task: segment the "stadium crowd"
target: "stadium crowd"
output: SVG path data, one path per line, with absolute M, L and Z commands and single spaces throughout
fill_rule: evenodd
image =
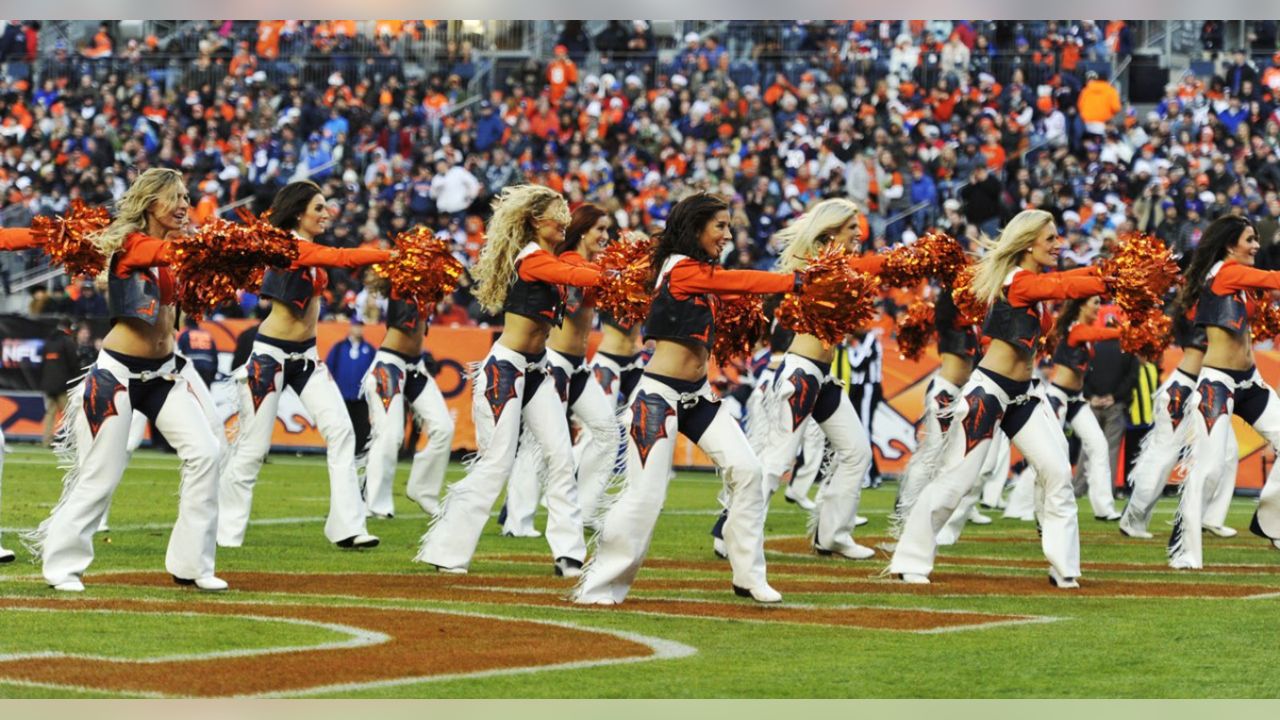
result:
M 27 225 L 33 215 L 63 212 L 73 198 L 108 204 L 149 166 L 178 167 L 188 180 L 196 223 L 243 206 L 260 212 L 284 183 L 307 176 L 324 186 L 337 219 L 324 243 L 342 247 L 384 244 L 397 233 L 422 223 L 451 238 L 458 256 L 469 264 L 483 244 L 489 201 L 507 185 L 533 181 L 563 192 L 573 205 L 592 200 L 610 209 L 618 228 L 659 229 L 674 203 L 695 189 L 731 196 L 736 247 L 725 265 L 768 268 L 776 258 L 775 231 L 826 196 L 850 197 L 867 210 L 866 249 L 902 243 L 936 228 L 972 243 L 1024 208 L 1052 211 L 1069 243 L 1067 263 L 1086 264 L 1126 230 L 1151 232 L 1181 253 L 1195 247 L 1207 223 L 1224 214 L 1248 214 L 1259 226 L 1261 268 L 1280 268 L 1276 231 L 1280 216 L 1280 62 L 1274 21 L 1251 22 L 1249 50 L 1226 48 L 1220 23 L 1205 22 L 1201 40 L 1216 73 L 1174 78 L 1158 105 L 1141 110 L 1123 101 L 1107 70 L 1134 51 L 1126 22 L 731 22 L 720 32 L 659 38 L 647 21 L 611 22 L 593 35 L 581 21 L 564 23 L 550 56 L 491 67 L 462 39 L 421 51 L 432 22 L 221 22 L 192 24 L 162 46 L 154 37 L 119 41 L 110 22 L 79 46 L 40 47 L 39 23 L 9 21 L 0 32 L 0 182 L 5 226 Z M 104 313 L 101 292 L 56 285 L 32 298 L 32 312 Z M 333 271 L 326 315 L 354 315 L 364 306 L 361 277 Z M 489 321 L 464 288 L 442 306 L 435 322 L 465 324 Z M 260 313 L 254 295 L 226 314 Z M 467 93 L 480 73 L 491 74 L 478 98 Z

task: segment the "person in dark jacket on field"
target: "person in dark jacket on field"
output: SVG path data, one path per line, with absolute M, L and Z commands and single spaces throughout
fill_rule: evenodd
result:
M 326 364 L 342 395 L 351 419 L 356 438 L 356 457 L 363 456 L 367 448 L 371 429 L 368 407 L 361 393 L 362 380 L 374 361 L 376 348 L 363 339 L 363 324 L 359 318 L 352 318 L 348 337 L 332 347 L 326 359 Z
M 67 401 L 67 390 L 70 383 L 82 374 L 79 358 L 78 346 L 75 339 L 73 325 L 69 319 L 63 318 L 58 321 L 56 330 L 44 343 L 41 360 L 41 390 L 45 397 L 45 407 L 43 443 L 46 447 L 51 445 L 56 421 L 65 408 Z

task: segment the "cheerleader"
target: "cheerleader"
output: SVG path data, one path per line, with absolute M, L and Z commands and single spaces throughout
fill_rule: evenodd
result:
M 1093 412 L 1081 412 L 1088 404 L 1082 393 L 1085 375 L 1093 358 L 1092 342 L 1119 339 L 1119 328 L 1101 328 L 1093 325 L 1098 315 L 1101 299 L 1095 297 L 1070 299 L 1063 306 L 1052 332 L 1055 343 L 1052 359 L 1054 373 L 1053 382 L 1045 385 L 1044 392 L 1051 409 L 1064 427 L 1069 426 L 1080 441 L 1085 459 L 1085 476 L 1087 481 L 1088 497 L 1095 519 L 1102 521 L 1115 521 L 1121 518 L 1114 505 L 1107 440 Z M 1033 466 L 1019 477 L 1018 484 L 1024 486 L 1022 492 L 1028 496 L 1034 496 L 1036 472 Z
M 758 457 L 764 458 L 770 440 L 772 419 L 767 410 L 769 393 L 777 372 L 796 333 L 777 324 L 775 319 L 769 342 L 764 351 L 769 354 L 753 378 L 753 386 L 747 399 L 746 430 L 748 441 Z M 807 497 L 823 462 L 827 437 L 810 416 L 804 422 L 800 431 L 803 437 L 800 449 L 793 465 L 792 475 L 784 494 L 785 501 L 811 513 L 817 506 Z M 726 509 L 721 512 L 712 528 L 713 552 L 720 560 L 728 559 L 723 533 L 724 525 L 729 516 Z M 766 301 L 766 313 L 772 314 Z M 723 496 L 720 503 L 725 504 Z
M 961 391 L 969 380 L 979 353 L 979 337 L 974 327 L 965 323 L 956 307 L 949 288 L 944 288 L 938 295 L 935 305 L 935 321 L 939 367 L 931 379 L 926 391 L 924 412 L 921 421 L 925 432 L 910 459 L 900 482 L 889 524 L 891 537 L 898 537 L 906 518 L 922 491 L 936 475 L 945 437 L 949 430 Z M 969 512 L 963 505 L 955 511 L 962 526 Z
M 41 556 L 44 579 L 58 591 L 83 592 L 82 577 L 94 557 L 92 539 L 129 459 L 128 439 L 135 408 L 140 411 L 163 433 L 182 461 L 178 514 L 166 553 L 166 567 L 177 583 L 208 591 L 224 591 L 228 584 L 214 575 L 219 443 L 207 422 L 191 422 L 206 412 L 190 379 L 183 371 L 186 359 L 174 357 L 176 315 L 174 304 L 175 281 L 168 268 L 172 251 L 171 242 L 158 238 L 183 231 L 190 203 L 180 172 L 156 168 L 143 172 L 118 202 L 114 222 L 90 239 L 107 260 L 108 304 L 113 326 L 103 341 L 99 357 L 71 392 L 55 451 L 70 464 L 61 497 L 49 517 L 24 539 L 35 554 Z
M 565 411 L 587 431 L 588 437 L 581 452 L 572 456 L 576 466 L 578 502 L 585 523 L 593 526 L 598 504 L 613 474 L 622 433 L 616 412 L 616 401 L 612 393 L 607 395 L 599 383 L 591 381 L 591 370 L 586 361 L 589 337 L 593 323 L 593 294 L 571 286 L 567 291 L 564 323 L 552 328 L 546 346 L 546 355 L 554 388 Z M 527 426 L 507 485 L 506 512 L 503 535 L 537 537 L 534 521 L 543 469 L 540 449 Z M 610 219 L 604 208 L 585 203 L 573 212 L 563 240 L 555 249 L 557 257 L 570 266 L 599 269 L 592 261 L 607 245 Z
M 762 460 L 766 493 L 776 492 L 785 474 L 791 471 L 805 436 L 805 423 L 811 419 L 822 430 L 833 451 L 832 469 L 819 494 L 810 522 L 811 544 L 817 555 L 836 555 L 856 560 L 872 558 L 876 551 L 855 542 L 852 536 L 863 480 L 872 462 L 870 441 L 843 385 L 830 374 L 836 350 L 812 334 L 798 333 L 791 342 L 769 388 L 764 405 L 769 431 Z M 828 243 L 850 250 L 859 243 L 858 207 L 847 199 L 831 199 L 819 203 L 779 234 L 786 244 L 778 264 L 782 270 L 799 271 Z M 876 273 L 883 265 L 884 257 L 871 255 L 851 261 L 857 269 Z
M 628 406 L 643 373 L 645 361 L 639 345 L 642 328 L 639 324 L 626 326 L 604 311 L 598 311 L 601 325 L 601 340 L 593 357 L 591 366 L 593 375 L 607 397 L 614 399 L 617 409 L 622 410 Z
M 393 492 L 398 453 L 404 439 L 406 412 L 413 412 L 427 436 L 427 446 L 414 455 L 405 494 L 429 514 L 436 513 L 452 446 L 454 423 L 442 394 L 423 363 L 423 345 L 428 329 L 429 313 L 423 313 L 415 302 L 394 297 L 386 281 L 379 278 L 373 281 L 374 288 L 387 296 L 386 333 L 369 371 L 362 380 L 362 392 L 369 409 L 371 434 L 365 493 L 369 515 L 390 519 L 394 515 Z
M 1040 300 L 1080 298 L 1105 292 L 1104 279 L 1092 267 L 1061 273 L 1044 273 L 1043 268 L 1056 266 L 1062 243 L 1049 212 L 1026 210 L 1014 217 L 977 266 L 973 287 L 976 298 L 990 306 L 982 331 L 992 342 L 961 394 L 964 403 L 957 403 L 940 460 L 936 479 L 923 490 L 907 517 L 887 572 L 909 583 L 927 583 L 935 555 L 937 533 L 980 477 L 997 425 L 1038 471 L 1042 513 L 1042 548 L 1050 564 L 1049 581 L 1061 588 L 1079 587 L 1079 532 L 1066 443 L 1061 427 L 1031 388 L 1032 367 L 1038 337 L 1044 329 Z
M 570 432 L 556 384 L 548 381 L 547 341 L 552 328 L 562 325 L 565 308 L 565 286 L 596 287 L 601 281 L 600 270 L 568 264 L 553 253 L 563 243 L 571 219 L 566 202 L 559 193 L 536 184 L 506 188 L 495 203 L 490 232 L 472 273 L 478 287 L 475 297 L 490 312 L 504 312 L 504 329 L 480 367 L 473 384 L 473 414 L 478 452 L 463 479 L 452 485 L 414 560 L 433 565 L 441 572 L 466 573 L 488 514 L 512 472 L 522 427 L 526 426 L 546 457 L 548 516 L 546 538 L 552 552 L 556 575 L 579 576 L 586 551 L 575 483 Z
M 1183 354 L 1179 364 L 1157 391 L 1152 403 L 1155 410 L 1153 427 L 1142 445 L 1131 474 L 1132 493 L 1119 522 L 1119 532 L 1127 537 L 1146 539 L 1153 537 L 1148 528 L 1155 507 L 1175 466 L 1185 455 L 1188 443 L 1182 428 L 1182 422 L 1196 387 L 1208 341 L 1205 326 L 1195 324 L 1193 312 L 1177 317 L 1174 327 L 1175 342 L 1182 348 Z M 1202 528 L 1220 537 L 1234 537 L 1238 532 L 1224 524 L 1233 494 L 1234 481 L 1218 483 L 1218 489 L 1207 505 Z M 1219 477 L 1234 478 L 1238 462 L 1238 450 L 1235 433 L 1228 436 L 1231 446 L 1219 470 Z
M 1187 270 L 1186 283 L 1178 299 L 1175 316 L 1195 307 L 1195 323 L 1206 328 L 1207 345 L 1194 398 L 1200 412 L 1184 416 L 1192 446 L 1169 547 L 1170 566 L 1176 569 L 1202 568 L 1201 523 L 1207 502 L 1234 482 L 1218 469 L 1231 462 L 1233 429 L 1230 416 L 1235 413 L 1248 423 L 1275 449 L 1280 449 L 1280 400 L 1258 372 L 1254 361 L 1249 321 L 1256 308 L 1249 292 L 1280 290 L 1280 274 L 1253 268 L 1259 244 L 1254 226 L 1242 217 L 1226 216 L 1214 221 L 1206 230 Z M 1280 546 L 1280 466 L 1276 464 L 1267 477 L 1250 530 Z
M 739 425 L 713 396 L 707 378 L 707 366 L 714 339 L 714 308 L 720 303 L 716 295 L 749 293 L 770 294 L 798 290 L 801 274 L 717 269 L 716 262 L 731 239 L 729 204 L 714 195 L 696 194 L 675 205 L 655 249 L 654 299 L 645 326 L 645 337 L 657 341 L 625 423 L 629 427 L 625 485 L 610 505 L 596 540 L 597 550 L 571 597 L 577 603 L 610 605 L 623 602 L 645 557 L 671 476 L 677 432 L 682 432 L 705 452 L 721 471 L 727 488 L 729 516 L 724 528 L 735 593 L 763 603 L 781 602 L 781 595 L 767 583 L 763 541 L 764 499 L 761 465 Z
M 29 229 L 22 228 L 0 229 L 0 251 L 17 251 L 38 247 L 38 242 Z M 5 447 L 5 440 L 2 427 L 0 429 L 0 485 L 2 485 Z M 14 553 L 0 545 L 0 563 L 12 562 L 16 557 Z
M 267 218 L 272 225 L 293 232 L 298 239 L 299 257 L 290 268 L 268 268 L 263 278 L 260 295 L 273 300 L 269 314 L 259 327 L 250 359 L 236 375 L 240 385 L 240 428 L 237 443 L 219 481 L 219 518 L 217 540 L 222 547 L 241 547 L 249 523 L 254 485 L 271 444 L 281 393 L 292 388 L 315 423 L 324 440 L 329 473 L 330 507 L 323 534 L 340 549 L 376 547 L 380 540 L 366 531 L 366 509 L 356 472 L 355 433 L 339 388 L 316 352 L 316 337 L 321 295 L 329 283 L 324 267 L 353 268 L 392 260 L 391 252 L 375 249 L 334 249 L 313 242 L 331 222 L 327 202 L 319 186 L 307 180 L 287 184 L 276 194 Z

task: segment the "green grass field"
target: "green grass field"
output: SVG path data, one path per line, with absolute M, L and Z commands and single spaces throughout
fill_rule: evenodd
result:
M 321 532 L 328 497 L 325 467 L 319 457 L 272 456 L 257 485 L 253 522 L 243 548 L 219 550 L 218 572 L 232 582 L 232 591 L 212 597 L 166 583 L 163 555 L 176 505 L 177 463 L 174 457 L 140 451 L 115 496 L 109 535 L 99 535 L 83 596 L 67 597 L 47 589 L 13 531 L 38 524 L 59 496 L 60 476 L 48 452 L 20 444 L 5 458 L 3 544 L 19 552 L 19 561 L 0 567 L 0 645 L 0 697 L 125 697 L 175 693 L 120 689 L 88 671 L 64 682 L 23 680 L 11 668 L 70 657 L 93 663 L 189 661 L 214 674 L 237 655 L 274 650 L 280 657 L 312 647 L 324 659 L 349 637 L 347 616 L 380 610 L 431 610 L 567 624 L 578 630 L 620 632 L 678 649 L 670 658 L 502 673 L 454 672 L 443 678 L 349 683 L 340 661 L 316 663 L 314 687 L 266 694 L 375 698 L 667 697 L 698 698 L 772 697 L 881 698 L 1278 697 L 1280 653 L 1280 555 L 1246 531 L 1253 500 L 1237 498 L 1229 521 L 1242 532 L 1234 539 L 1205 538 L 1207 570 L 1193 573 L 1166 570 L 1163 544 L 1174 501 L 1162 501 L 1152 525 L 1157 540 L 1131 541 L 1081 508 L 1083 591 L 1051 591 L 1033 525 L 1009 520 L 967 529 L 959 544 L 941 551 L 934 584 L 921 591 L 878 577 L 886 557 L 857 563 L 805 554 L 784 538 L 804 534 L 805 513 L 776 496 L 769 518 L 771 581 L 786 597 L 780 613 L 732 596 L 728 566 L 712 557 L 708 530 L 716 512 L 717 477 L 706 473 L 681 473 L 674 481 L 639 583 L 627 603 L 613 609 L 581 609 L 560 600 L 571 582 L 555 579 L 544 540 L 502 538 L 489 522 L 467 580 L 469 597 L 451 594 L 431 568 L 410 562 L 427 518 L 401 495 L 396 519 L 369 521 L 384 543 L 374 551 L 337 551 Z M 860 538 L 883 537 L 894 488 L 864 491 L 861 512 L 872 520 L 855 534 Z M 333 613 L 333 624 L 235 612 L 235 606 L 320 605 Z M 332 575 L 331 590 L 254 587 L 252 572 Z M 897 627 L 895 617 L 933 618 L 972 613 L 1017 617 L 922 632 Z M 501 654 L 507 636 L 479 634 L 465 641 L 480 653 Z M 165 609 L 157 614 L 140 605 L 109 611 L 92 603 L 139 600 Z M 422 595 L 389 591 L 395 579 L 423 589 Z M 127 580 L 140 572 L 155 576 L 152 585 Z M 230 615 L 202 616 L 197 607 L 227 610 Z M 401 464 L 399 493 L 408 467 Z

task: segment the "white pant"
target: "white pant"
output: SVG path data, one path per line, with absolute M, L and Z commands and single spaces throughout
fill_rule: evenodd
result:
M 52 586 L 81 577 L 94 558 L 92 537 L 129 460 L 128 441 L 135 400 L 171 444 L 182 461 L 178 514 L 166 553 L 166 569 L 178 578 L 195 579 L 213 576 L 216 550 L 215 536 L 218 519 L 217 484 L 219 445 L 202 416 L 202 408 L 186 377 L 177 373 L 172 357 L 156 372 L 135 374 L 104 350 L 83 380 L 72 389 L 59 437 L 58 454 L 75 464 L 66 477 L 62 496 L 50 515 L 27 539 L 34 550 L 39 549 L 46 581 Z
M 823 368 L 803 356 L 787 353 L 778 369 L 771 389 L 766 395 L 764 407 L 770 422 L 771 433 L 762 457 L 766 498 L 779 487 L 783 477 L 794 468 L 798 451 L 805 438 L 805 428 L 810 419 L 819 427 L 833 447 L 834 457 L 829 477 L 819 493 L 811 531 L 818 546 L 830 550 L 854 546 L 852 535 L 861 492 L 861 481 L 871 463 L 871 447 L 867 436 L 842 385 L 829 375 L 829 368 Z
M 1176 369 L 1158 390 L 1153 400 L 1154 413 L 1153 426 L 1144 439 L 1131 474 L 1131 495 L 1123 513 L 1122 524 L 1132 530 L 1147 531 L 1152 515 L 1173 470 L 1188 449 L 1190 424 L 1183 426 L 1184 413 L 1198 412 L 1188 401 L 1193 397 L 1197 380 Z M 1203 518 L 1203 525 L 1217 527 L 1225 524 L 1235 484 L 1229 480 L 1218 484 L 1219 491 L 1211 498 Z M 1228 436 L 1232 447 L 1217 470 L 1223 478 L 1235 478 L 1238 462 L 1238 445 L 1234 432 Z
M 570 414 L 588 432 L 579 452 L 574 453 L 577 481 L 577 495 L 584 523 L 594 524 L 601 499 L 608 487 L 610 477 L 614 474 L 618 449 L 622 440 L 622 429 L 617 416 L 616 405 L 605 393 L 599 382 L 592 379 L 592 370 L 584 364 L 577 367 L 567 356 L 548 348 L 546 352 L 553 384 L 561 402 L 562 411 Z M 526 537 L 534 528 L 534 519 L 545 470 L 544 456 L 538 443 L 531 439 L 531 428 L 526 427 L 507 486 L 505 532 Z
M 227 547 L 241 547 L 248 526 L 254 487 L 263 462 L 270 449 L 280 396 L 288 386 L 293 388 L 324 438 L 329 475 L 330 508 L 323 532 L 331 543 L 366 534 L 365 507 L 356 473 L 354 430 L 340 391 L 313 346 L 302 353 L 289 353 L 259 336 L 247 364 L 237 372 L 241 398 L 239 433 L 232 457 L 221 474 L 219 485 L 220 516 L 218 530 L 218 544 Z
M 634 397 L 639 378 L 643 371 L 644 363 L 641 354 L 636 354 L 623 363 L 614 356 L 597 351 L 593 357 L 590 366 L 592 376 L 606 397 L 614 403 L 614 412 L 618 427 L 618 444 L 613 459 L 613 472 L 619 476 L 625 473 L 625 456 L 626 444 L 621 421 L 622 416 Z M 592 446 L 593 441 L 590 425 L 581 425 L 574 447 L 575 465 L 580 468 L 583 456 Z M 584 514 L 584 521 L 590 525 L 600 518 Z M 595 499 L 596 515 L 604 499 L 603 495 Z M 606 487 L 602 492 L 608 492 Z
M 945 444 L 945 436 L 954 418 L 954 414 L 962 389 L 936 374 L 928 385 L 921 422 L 923 426 L 923 435 L 909 461 L 900 481 L 893 511 L 890 517 L 889 534 L 895 538 L 900 536 L 902 525 L 923 490 L 935 477 Z
M 1221 493 L 1229 494 L 1234 485 L 1234 475 L 1228 476 L 1220 470 L 1237 454 L 1231 418 L 1233 414 L 1241 415 L 1274 449 L 1280 449 L 1280 400 L 1254 367 L 1243 381 L 1224 371 L 1206 366 L 1201 369 L 1196 392 L 1187 402 L 1198 407 L 1198 411 L 1183 417 L 1192 446 L 1187 458 L 1187 474 L 1182 486 L 1177 514 L 1168 548 L 1171 565 L 1182 568 L 1203 568 L 1202 527 L 1206 523 L 1207 507 L 1217 498 L 1221 503 Z M 1280 537 L 1280 489 L 1276 479 L 1280 471 L 1280 462 L 1273 466 L 1264 485 L 1254 523 L 1256 529 L 1271 537 Z
M 640 381 L 636 398 L 625 418 L 628 431 L 627 482 L 611 504 L 596 540 L 596 550 L 572 596 L 576 602 L 595 603 L 608 599 L 618 603 L 624 600 L 645 558 L 659 514 L 664 503 L 674 457 L 677 432 L 684 432 L 719 467 L 727 492 L 729 513 L 723 533 L 733 575 L 733 584 L 749 590 L 767 584 L 763 543 L 764 517 L 763 475 L 760 463 L 742 431 L 724 407 L 711 398 L 709 384 L 684 393 L 654 376 L 646 375 Z
M 527 427 L 545 455 L 547 470 L 548 523 L 546 537 L 554 558 L 586 559 L 582 520 L 574 478 L 570 433 L 564 411 L 542 359 L 532 360 L 495 342 L 473 382 L 473 413 L 478 451 L 464 478 L 449 487 L 440 512 L 423 538 L 416 560 L 445 568 L 468 568 L 484 525 L 513 468 L 522 426 Z M 538 383 L 529 395 L 526 388 L 532 380 Z
M 191 362 L 180 355 L 175 355 L 183 365 L 180 373 L 187 381 L 187 387 L 195 396 L 219 448 L 219 459 L 218 472 L 221 473 L 230 457 L 229 447 L 223 422 L 219 415 L 210 390 Z M 127 449 L 131 460 L 133 454 L 140 446 L 144 438 L 148 424 L 148 417 L 136 408 L 132 414 L 127 443 Z M 103 512 L 97 528 L 98 533 L 109 530 L 110 499 Z
M 380 349 L 362 383 L 362 391 L 369 409 L 371 431 L 365 495 L 369 512 L 387 516 L 394 515 L 393 491 L 399 451 L 403 442 L 406 428 L 406 405 L 420 421 L 428 444 L 413 457 L 406 494 L 430 514 L 436 512 L 448 464 L 454 433 L 454 423 L 439 388 L 419 362 L 408 364 L 402 356 Z
M 1052 384 L 1047 384 L 1044 390 L 1052 408 L 1064 428 L 1069 425 L 1081 443 L 1081 453 L 1084 464 L 1088 490 L 1087 495 L 1095 518 L 1105 518 L 1116 514 L 1112 488 L 1113 482 L 1110 464 L 1108 442 L 1092 410 L 1079 393 L 1072 393 Z M 1034 483 L 1034 468 L 1031 476 L 1021 481 Z
M 1052 568 L 1063 577 L 1079 577 L 1079 531 L 1066 442 L 1060 426 L 1035 389 L 1011 398 L 992 376 L 980 368 L 973 373 L 963 392 L 963 402 L 958 402 L 935 480 L 924 489 L 906 519 L 888 573 L 930 574 L 936 551 L 936 535 L 980 478 L 996 427 L 1001 427 L 1038 472 L 1037 501 L 1041 503 L 1042 549 Z
M 823 465 L 826 454 L 827 438 L 821 427 L 810 418 L 802 427 L 803 438 L 799 457 L 786 493 L 796 499 L 805 498 L 814 484 Z
M 1010 443 L 1007 436 L 997 428 L 993 434 L 992 445 L 987 454 L 979 480 L 962 500 L 937 536 L 937 544 L 942 545 L 952 545 L 956 543 L 976 506 L 988 492 L 993 492 L 998 500 L 1008 473 L 1010 454 Z M 997 490 L 991 491 L 992 486 Z

